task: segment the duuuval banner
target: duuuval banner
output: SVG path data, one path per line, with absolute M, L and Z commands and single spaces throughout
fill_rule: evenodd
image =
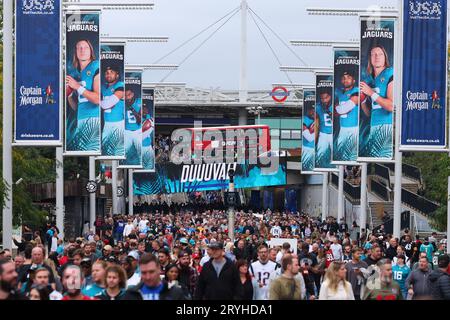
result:
M 142 170 L 135 170 L 135 172 L 155 172 L 155 103 L 154 99 L 155 95 L 155 91 L 154 88 L 150 88 L 143 86 L 142 103 L 143 110 L 142 121 Z
M 142 169 L 142 144 L 143 140 L 142 127 L 143 114 L 142 101 L 142 71 L 126 70 L 125 73 L 125 151 L 126 159 L 119 162 L 119 168 L 138 169 Z
M 316 96 L 315 89 L 304 89 L 303 108 L 302 138 L 302 144 L 301 169 L 302 174 L 317 174 L 317 172 L 313 172 L 315 165 L 315 126 L 316 110 L 315 112 Z
M 333 143 L 332 162 L 336 164 L 345 165 L 355 164 L 358 156 L 358 139 L 359 129 L 358 125 L 359 111 L 359 49 L 334 48 L 334 98 L 333 103 L 334 107 L 333 118 Z
M 316 104 L 315 108 L 316 118 L 316 124 L 315 165 L 314 171 L 325 172 L 336 171 L 336 166 L 331 163 L 333 136 L 333 116 L 332 118 L 333 110 L 333 74 L 316 74 Z
M 444 151 L 448 150 L 447 141 L 447 81 L 448 61 L 447 20 L 447 0 L 412 0 L 404 2 L 403 58 L 402 105 L 401 150 L 426 151 Z
M 84 12 L 75 13 L 66 13 L 66 76 L 65 80 L 66 106 L 65 114 L 66 122 L 65 151 L 67 155 L 101 155 L 101 114 L 100 110 L 101 94 L 100 55 L 100 12 Z
M 360 112 L 359 121 L 360 131 L 358 157 L 358 161 L 374 162 L 383 161 L 389 161 L 393 160 L 394 116 L 394 37 L 395 19 L 375 18 L 361 18 L 361 28 L 360 47 L 361 45 L 360 72 Z
M 121 160 L 125 159 L 124 134 L 125 136 L 125 69 L 124 71 L 125 44 L 102 43 L 101 48 L 101 85 L 102 83 L 101 92 L 102 98 L 101 102 L 102 124 L 102 155 L 99 159 L 117 160 Z
M 16 45 L 15 64 L 16 68 L 15 85 L 16 98 L 15 107 L 15 131 L 14 140 L 16 144 L 32 146 L 41 145 L 62 145 L 61 118 L 61 71 L 60 26 L 61 12 L 60 1 L 46 1 L 44 2 L 16 0 Z

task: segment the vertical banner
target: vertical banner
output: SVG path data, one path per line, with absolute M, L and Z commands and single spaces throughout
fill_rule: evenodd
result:
M 121 160 L 119 164 L 119 168 L 138 169 L 142 169 L 142 118 L 143 114 L 142 101 L 142 70 L 126 70 L 125 73 L 125 156 L 126 156 L 125 160 Z
M 100 49 L 100 12 L 83 12 L 81 13 L 66 13 L 66 76 L 65 80 L 66 86 L 66 105 L 65 109 L 66 122 L 65 151 L 67 155 L 101 155 L 101 123 L 100 104 L 101 100 Z
M 15 64 L 16 69 L 15 76 L 15 131 L 14 140 L 16 144 L 32 146 L 41 145 L 62 145 L 61 132 L 61 73 L 60 22 L 61 12 L 60 1 L 47 1 L 45 5 L 28 1 L 16 0 L 16 41 Z
M 155 89 L 153 88 L 143 87 L 142 94 L 142 105 L 143 109 L 142 122 L 142 166 L 142 170 L 136 170 L 133 172 L 155 172 L 155 109 L 154 96 Z
M 333 132 L 333 144 L 332 161 L 334 164 L 343 165 L 355 164 L 358 156 L 358 136 L 359 132 L 358 128 L 359 108 L 359 49 L 334 48 L 334 93 Z
M 333 74 L 316 74 L 316 104 L 315 108 L 316 116 L 316 127 L 315 131 L 316 133 L 315 156 L 315 167 L 314 171 L 324 172 L 325 171 L 336 171 L 336 166 L 331 163 L 333 136 L 333 103 L 332 105 L 333 97 Z
M 448 151 L 447 140 L 447 71 L 448 66 L 447 17 L 447 0 L 417 0 L 404 3 L 403 57 L 402 106 L 402 115 L 401 120 L 402 126 L 400 151 Z
M 125 133 L 125 72 L 124 67 L 125 44 L 105 43 L 101 45 L 101 92 L 102 98 L 101 102 L 102 124 L 102 154 L 100 159 L 119 160 L 125 159 L 124 135 Z
M 360 85 L 360 110 L 359 123 L 360 129 L 358 159 L 360 161 L 372 162 L 381 161 L 389 161 L 393 159 L 394 121 L 394 67 L 394 31 L 395 23 L 394 19 L 387 19 L 381 18 L 373 19 L 362 18 L 361 22 Z
M 314 89 L 304 89 L 303 107 L 302 142 L 301 170 L 302 174 L 318 174 L 313 172 L 315 165 L 315 138 L 316 140 L 315 128 L 316 110 L 315 112 L 316 97 L 316 93 Z

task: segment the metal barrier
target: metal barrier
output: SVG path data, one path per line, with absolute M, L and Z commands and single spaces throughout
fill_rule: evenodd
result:
M 389 193 L 386 186 L 383 185 L 374 180 L 371 180 L 371 191 L 374 192 L 384 200 L 387 201 L 389 201 Z
M 440 206 L 439 204 L 432 202 L 429 200 L 425 198 L 415 194 L 405 189 L 402 189 L 402 202 L 411 207 L 427 215 L 429 215 L 435 212 Z
M 390 175 L 389 168 L 383 165 L 377 164 L 375 164 L 374 168 L 375 174 L 383 178 L 388 182 L 390 182 Z

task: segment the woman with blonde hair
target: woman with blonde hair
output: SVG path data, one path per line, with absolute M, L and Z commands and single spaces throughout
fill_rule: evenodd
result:
M 346 274 L 345 263 L 341 262 L 333 261 L 330 265 L 326 272 L 324 280 L 320 289 L 319 300 L 355 300 L 351 285 L 346 279 Z

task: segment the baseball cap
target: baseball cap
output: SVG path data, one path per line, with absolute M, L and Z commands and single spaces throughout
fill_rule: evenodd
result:
M 216 242 L 212 242 L 208 245 L 208 249 L 209 248 L 214 250 L 215 249 L 223 249 L 223 243 L 215 241 Z
M 188 244 L 188 240 L 185 238 L 181 238 L 180 241 L 181 244 Z
M 137 251 L 133 250 L 134 251 L 131 251 L 128 253 L 128 257 L 131 257 L 135 259 L 135 260 L 139 260 L 139 255 Z

